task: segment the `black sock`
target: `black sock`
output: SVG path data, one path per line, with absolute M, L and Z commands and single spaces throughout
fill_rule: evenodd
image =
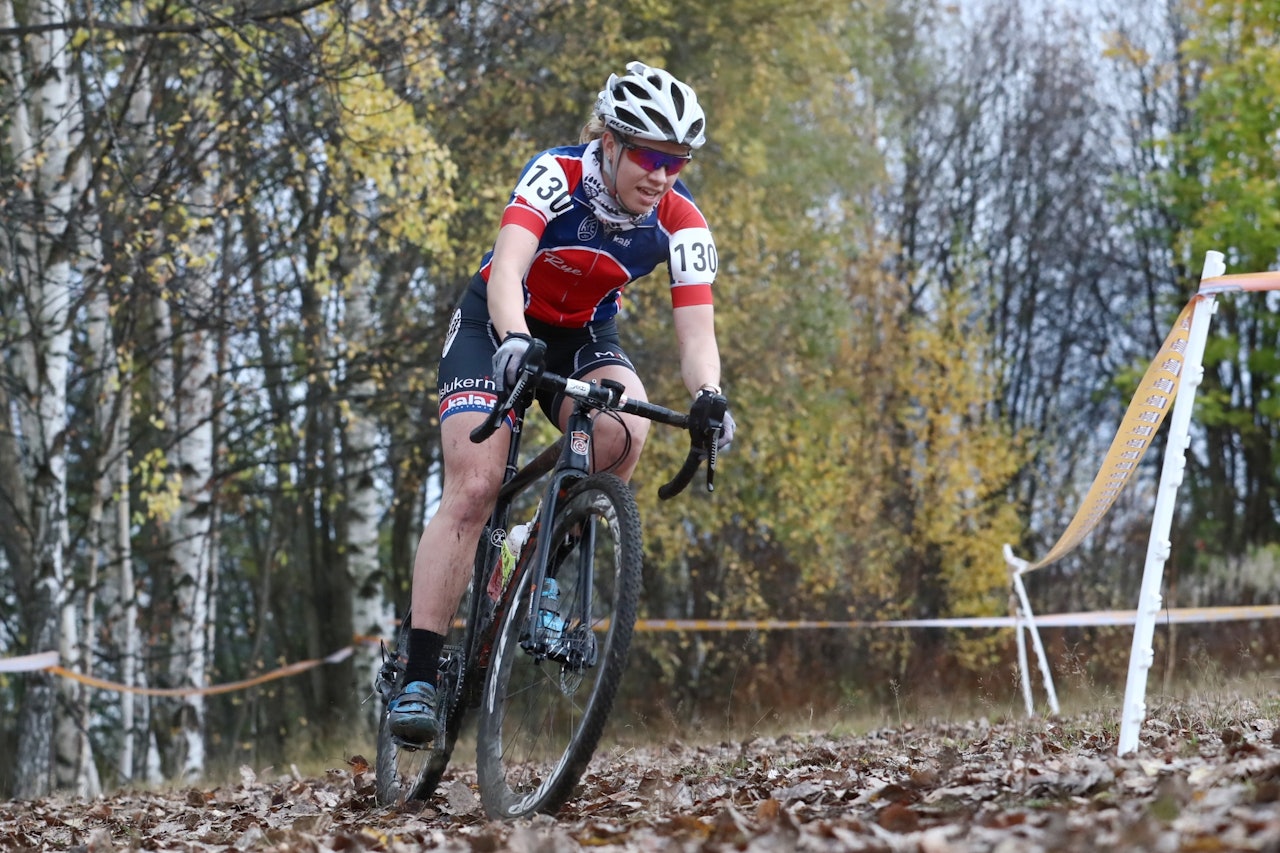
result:
M 424 681 L 436 687 L 439 660 L 445 640 L 443 635 L 420 629 L 410 629 L 405 684 L 417 681 Z

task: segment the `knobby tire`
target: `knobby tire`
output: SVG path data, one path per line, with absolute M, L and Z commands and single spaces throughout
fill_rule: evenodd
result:
M 564 630 L 570 641 L 560 645 L 561 661 L 531 651 L 531 570 L 525 566 L 514 582 L 513 599 L 501 629 L 481 701 L 476 769 L 484 810 L 495 819 L 512 819 L 535 812 L 554 814 L 571 795 L 599 743 L 626 667 L 642 583 L 642 536 L 638 509 L 628 485 L 613 474 L 594 474 L 575 484 L 538 536 L 548 535 L 548 574 L 558 577 L 561 592 L 560 607 L 566 616 L 585 579 L 592 581 L 591 627 L 571 622 Z M 581 556 L 593 540 L 588 562 Z M 594 536 L 584 534 L 593 525 Z

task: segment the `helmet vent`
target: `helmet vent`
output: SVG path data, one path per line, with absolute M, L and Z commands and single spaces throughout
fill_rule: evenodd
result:
M 615 88 L 615 98 L 624 99 L 629 95 L 641 99 L 647 99 L 650 95 L 642 86 L 635 82 L 624 80 Z
M 700 119 L 693 123 L 686 134 L 686 140 L 692 139 L 696 139 L 698 135 L 702 132 L 705 122 L 701 119 Z M 684 144 L 690 144 L 687 140 Z
M 645 107 L 645 112 L 649 117 L 653 124 L 657 127 L 670 139 L 674 141 L 677 135 L 669 119 L 665 116 L 661 110 L 651 107 Z
M 645 126 L 645 122 L 642 118 L 631 111 L 618 106 L 615 112 L 616 119 L 634 129 L 640 129 Z

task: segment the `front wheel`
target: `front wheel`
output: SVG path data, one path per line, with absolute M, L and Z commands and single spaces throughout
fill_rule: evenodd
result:
M 535 812 L 554 813 L 569 797 L 598 745 L 625 669 L 636 616 L 642 576 L 642 539 L 638 508 L 628 486 L 614 474 L 595 474 L 574 485 L 539 535 L 549 535 L 547 576 L 557 578 L 560 592 L 558 633 L 550 639 L 539 632 L 530 612 L 532 568 L 526 569 L 518 579 L 496 646 L 481 705 L 477 771 L 483 804 L 490 817 L 507 820 Z

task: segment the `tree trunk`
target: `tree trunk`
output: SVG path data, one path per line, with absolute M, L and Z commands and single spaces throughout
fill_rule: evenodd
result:
M 67 30 L 54 27 L 5 44 L 12 51 L 0 57 L 11 90 L 20 94 L 10 115 L 7 160 L 20 176 L 15 200 L 24 215 L 14 217 L 6 256 L 0 256 L 6 273 L 3 303 L 17 325 L 14 343 L 4 360 L 14 394 L 4 418 L 16 418 L 2 439 L 14 445 L 4 455 L 17 460 L 23 476 L 9 488 L 27 491 L 5 545 L 27 553 L 9 555 L 23 607 L 20 631 L 34 650 L 57 649 L 60 618 L 68 596 L 65 551 L 67 544 L 67 379 L 71 338 L 68 319 L 73 297 L 75 242 L 66 240 L 76 194 L 87 178 L 81 158 L 73 159 L 83 127 L 76 81 L 71 72 Z M 56 687 L 48 675 L 32 677 L 20 713 L 16 794 L 25 798 L 46 794 L 53 785 L 52 747 Z M 30 27 L 62 23 L 72 14 L 60 0 L 44 0 L 24 7 Z M 8 0 L 0 0 L 0 27 L 16 24 L 14 8 Z
M 113 636 L 109 657 L 120 662 L 116 674 L 124 684 L 132 685 L 136 642 L 131 654 L 125 650 L 137 628 L 127 618 L 132 613 L 136 615 L 131 571 L 127 563 L 130 554 L 128 514 L 128 458 L 125 429 L 131 409 L 129 384 L 122 378 L 110 316 L 110 305 L 106 290 L 100 287 L 89 301 L 87 331 L 89 354 L 86 374 L 95 378 L 93 383 L 95 451 L 92 462 L 92 490 L 85 539 L 89 546 L 90 572 L 84 620 L 87 629 L 79 651 L 84 673 L 90 674 L 93 658 L 93 638 L 101 633 L 97 630 L 98 590 L 101 582 L 104 636 Z M 120 712 L 119 776 L 125 780 L 132 778 L 133 694 L 119 694 Z M 94 765 L 85 759 L 88 751 L 83 749 L 77 775 L 77 791 L 83 796 L 94 796 L 88 777 Z M 86 740 L 92 716 L 86 701 L 79 725 L 80 736 Z
M 169 469 L 179 476 L 178 504 L 166 524 L 172 595 L 168 602 L 171 644 L 166 682 L 171 686 L 202 687 L 206 685 L 211 651 L 207 629 L 211 622 L 211 588 L 214 546 L 211 485 L 214 459 L 213 384 L 215 357 L 211 334 L 196 324 L 213 288 L 198 275 L 185 280 L 187 297 L 195 307 L 184 320 L 174 321 L 167 301 L 157 300 L 156 310 L 161 328 L 173 330 L 167 338 L 177 343 L 169 357 L 157 363 L 161 375 L 156 384 L 162 399 L 171 399 Z M 164 710 L 154 722 L 173 738 L 160 737 L 166 775 L 190 782 L 202 777 L 205 767 L 205 703 L 203 695 L 195 694 L 163 703 Z
M 395 612 L 386 594 L 384 574 L 379 567 L 379 521 L 382 509 L 373 474 L 379 430 L 369 406 L 377 395 L 377 384 L 372 375 L 374 349 L 370 342 L 374 321 L 372 283 L 359 276 L 354 281 L 349 277 L 345 319 L 349 349 L 347 354 L 349 406 L 344 430 L 343 465 L 346 498 L 345 550 L 352 600 L 353 629 L 357 636 L 390 638 L 394 636 Z M 357 641 L 353 658 L 354 676 L 351 695 L 361 697 L 368 695 L 381 659 L 379 648 L 371 643 Z M 375 726 L 380 706 L 376 701 L 363 704 L 370 726 Z

